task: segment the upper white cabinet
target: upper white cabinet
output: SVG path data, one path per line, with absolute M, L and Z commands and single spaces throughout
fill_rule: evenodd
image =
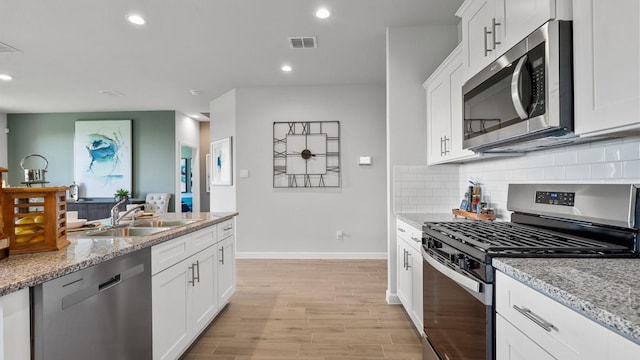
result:
M 474 75 L 503 53 L 546 22 L 551 19 L 570 19 L 570 2 L 565 0 L 466 0 L 456 13 L 462 20 L 463 61 L 467 71 L 465 80 Z
M 585 0 L 573 0 L 574 93 L 575 115 L 575 132 L 583 136 L 594 136 L 640 129 L 640 2 L 636 0 L 617 0 L 607 1 Z
M 427 161 L 429 165 L 454 161 L 474 156 L 473 152 L 462 149 L 463 129 L 462 104 L 462 88 L 465 72 L 462 59 L 462 45 L 460 44 L 453 51 L 432 74 L 424 84 L 426 93 L 427 109 L 428 148 Z

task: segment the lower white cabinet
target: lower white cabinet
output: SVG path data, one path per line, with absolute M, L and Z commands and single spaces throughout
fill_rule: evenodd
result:
M 29 289 L 26 288 L 0 297 L 0 360 L 28 360 L 31 358 L 30 345 L 30 308 Z
M 217 262 L 218 266 L 218 290 L 220 303 L 223 305 L 227 303 L 235 291 L 236 287 L 235 260 L 235 239 L 234 235 L 231 235 L 220 241 L 217 246 L 219 258 Z
M 163 264 L 153 267 L 152 286 L 153 354 L 153 360 L 168 359 L 177 359 L 217 315 L 222 307 L 228 303 L 235 290 L 235 237 L 233 231 L 234 219 L 157 245 L 152 248 L 152 264 Z M 217 227 L 223 224 L 231 225 L 233 230 L 224 232 L 225 238 L 219 241 L 220 232 Z
M 496 356 L 496 360 L 513 359 L 565 359 L 588 360 L 640 359 L 640 346 L 624 338 L 618 334 L 543 294 L 500 272 L 496 272 Z
M 423 334 L 423 309 L 422 270 L 421 237 L 422 231 L 400 220 L 397 221 L 397 295 L 419 333 Z

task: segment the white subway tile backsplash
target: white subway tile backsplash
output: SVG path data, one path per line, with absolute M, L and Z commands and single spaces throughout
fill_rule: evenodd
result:
M 473 179 L 483 184 L 483 200 L 496 210 L 499 217 L 508 218 L 510 213 L 506 208 L 508 183 L 546 182 L 585 183 L 640 183 L 640 136 L 568 146 L 542 151 L 528 153 L 523 156 L 485 160 L 458 165 L 414 166 L 397 166 L 393 168 L 394 200 L 394 212 L 448 212 L 459 205 L 469 184 L 468 180 Z
M 632 182 L 636 183 L 640 183 L 640 160 L 629 160 L 631 161 L 627 161 L 623 162 L 623 168 L 624 178 L 630 179 Z
M 640 158 L 640 143 L 628 143 L 624 143 L 612 144 L 605 146 L 605 161 L 620 161 L 636 159 Z
M 605 163 L 599 163 L 591 164 L 591 174 L 592 178 L 599 179 L 606 179 L 619 178 L 623 177 L 622 166 L 622 162 L 607 162 Z
M 590 147 L 578 152 L 577 155 L 577 160 L 579 164 L 591 163 L 604 162 L 604 146 L 598 147 Z
M 581 180 L 590 178 L 590 166 L 587 164 L 577 165 L 567 166 L 565 174 L 566 174 L 566 179 L 575 180 Z

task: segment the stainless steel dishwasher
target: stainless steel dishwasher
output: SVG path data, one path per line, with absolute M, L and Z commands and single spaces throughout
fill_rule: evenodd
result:
M 33 359 L 38 360 L 102 360 L 151 359 L 152 355 L 150 247 L 96 265 L 35 286 L 32 291 L 32 305 Z

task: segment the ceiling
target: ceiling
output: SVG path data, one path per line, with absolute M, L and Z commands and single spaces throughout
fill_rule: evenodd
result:
M 462 0 L 94 0 L 0 0 L 0 42 L 20 50 L 13 53 L 0 53 L 0 73 L 12 75 L 13 81 L 0 81 L 0 113 L 80 112 L 134 110 L 175 110 L 191 115 L 209 111 L 209 101 L 234 88 L 350 84 L 385 84 L 385 31 L 387 27 L 456 24 L 455 11 Z M 317 49 L 291 49 L 288 40 L 291 36 L 317 36 Z M 333 16 L 322 21 L 312 14 L 320 5 L 329 8 Z M 143 27 L 127 22 L 127 15 L 136 12 L 148 21 Z M 294 68 L 286 74 L 279 69 L 285 62 Z M 116 91 L 116 95 L 100 93 L 104 90 Z

